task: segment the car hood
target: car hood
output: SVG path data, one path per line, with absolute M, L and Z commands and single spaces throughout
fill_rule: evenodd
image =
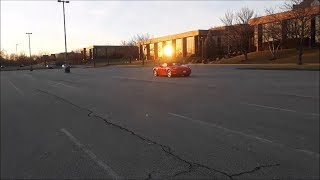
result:
M 171 66 L 171 68 L 178 69 L 189 69 L 191 68 L 185 65 L 178 65 L 176 66 Z

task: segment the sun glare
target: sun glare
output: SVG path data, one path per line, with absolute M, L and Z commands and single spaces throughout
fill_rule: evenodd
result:
M 172 56 L 172 46 L 167 45 L 167 46 L 164 47 L 164 52 L 165 56 Z

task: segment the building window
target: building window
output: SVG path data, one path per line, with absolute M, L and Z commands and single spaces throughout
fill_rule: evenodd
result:
M 166 41 L 166 45 L 171 46 L 172 46 L 172 41 Z
M 143 51 L 143 55 L 144 57 L 147 56 L 147 45 L 142 45 Z
M 268 42 L 280 40 L 282 37 L 282 27 L 281 22 L 273 22 L 271 23 L 267 23 L 262 25 L 262 42 Z
M 190 55 L 195 53 L 195 49 L 194 45 L 195 41 L 194 42 L 194 37 L 187 37 L 187 55 Z
M 257 24 L 254 28 L 254 43 L 257 47 L 258 45 L 258 39 L 259 35 L 258 30 L 258 26 Z
M 183 53 L 182 55 L 182 39 L 176 39 L 176 57 L 182 57 Z
M 154 44 L 150 44 L 149 46 L 150 50 L 150 56 L 152 60 L 154 56 Z
M 162 48 L 163 44 L 162 42 L 158 42 L 158 57 L 163 57 L 163 46 Z
M 287 29 L 289 30 L 288 33 L 288 37 L 291 38 L 300 38 L 301 26 L 302 22 L 300 20 L 296 19 L 290 19 L 289 21 L 288 19 L 288 24 Z M 311 20 L 310 20 L 306 23 L 308 23 L 306 26 L 305 30 L 308 30 L 311 25 Z M 308 36 L 310 31 L 308 32 L 304 32 L 305 36 L 309 37 L 311 36 Z

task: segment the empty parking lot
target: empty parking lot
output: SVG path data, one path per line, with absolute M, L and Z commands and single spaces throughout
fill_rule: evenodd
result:
M 116 179 L 127 178 L 145 179 L 150 178 L 224 178 L 228 179 L 267 178 L 319 178 L 319 71 L 249 70 L 240 69 L 236 66 L 192 66 L 192 76 L 179 78 L 152 77 L 152 68 L 114 66 L 102 68 L 73 68 L 70 74 L 63 73 L 62 69 L 26 71 L 15 71 L 1 72 L 1 178 L 112 178 Z

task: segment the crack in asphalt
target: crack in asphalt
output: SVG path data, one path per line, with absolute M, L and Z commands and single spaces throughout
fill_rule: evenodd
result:
M 273 167 L 280 166 L 279 162 L 278 164 L 264 165 L 258 166 L 253 169 L 252 170 L 239 173 L 235 174 L 232 174 L 231 177 L 241 176 L 241 175 L 254 173 L 255 172 L 263 168 L 269 168 Z
M 180 175 L 185 174 L 192 172 L 193 167 L 190 163 L 188 169 L 188 170 L 181 171 L 177 173 L 172 176 L 173 178 Z
M 111 126 L 115 127 L 128 133 L 150 144 L 156 145 L 160 147 L 164 152 L 175 158 L 175 159 L 188 165 L 188 169 L 186 170 L 181 171 L 170 177 L 173 178 L 183 174 L 189 173 L 197 167 L 203 168 L 214 172 L 219 173 L 227 177 L 232 180 L 233 180 L 233 177 L 241 176 L 241 175 L 253 173 L 262 169 L 263 168 L 268 168 L 277 166 L 281 166 L 278 164 L 264 165 L 258 166 L 249 171 L 246 171 L 234 174 L 230 174 L 211 167 L 195 162 L 184 159 L 177 154 L 174 153 L 171 147 L 164 145 L 134 132 L 134 131 L 122 126 L 109 121 L 110 120 L 112 119 L 108 118 L 105 118 L 94 114 L 94 111 L 91 110 L 77 105 L 68 100 L 56 95 L 46 91 L 39 89 L 35 89 L 38 91 L 56 98 L 79 109 L 89 112 L 86 116 L 91 117 L 97 118 L 102 120 L 107 124 Z M 147 179 L 152 179 L 152 175 L 153 174 L 149 173 Z

